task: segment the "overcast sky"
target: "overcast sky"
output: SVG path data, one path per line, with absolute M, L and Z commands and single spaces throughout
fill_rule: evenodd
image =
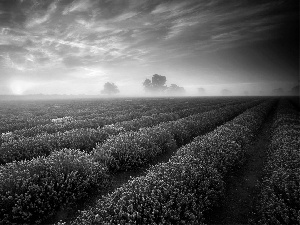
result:
M 0 94 L 99 94 L 105 82 L 114 82 L 123 94 L 143 94 L 142 82 L 147 78 L 151 78 L 154 73 L 166 76 L 168 85 L 174 83 L 185 88 L 188 94 L 197 94 L 197 88 L 204 88 L 206 94 L 220 94 L 222 89 L 228 89 L 234 94 L 266 94 L 275 88 L 283 88 L 286 92 L 299 82 L 299 0 L 268 0 L 173 0 L 52 0 L 0 0 Z

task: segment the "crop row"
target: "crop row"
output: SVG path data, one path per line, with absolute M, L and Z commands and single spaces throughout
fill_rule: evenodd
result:
M 149 107 L 136 107 L 134 104 L 131 109 L 126 109 L 119 111 L 115 111 L 114 108 L 105 111 L 105 112 L 91 113 L 87 116 L 70 116 L 67 110 L 64 115 L 69 115 L 60 118 L 52 117 L 52 119 L 49 118 L 47 123 L 39 124 L 35 126 L 29 126 L 25 128 L 21 129 L 14 130 L 13 132 L 10 132 L 12 137 L 15 139 L 21 136 L 34 136 L 40 133 L 44 133 L 65 132 L 63 131 L 79 128 L 95 128 L 109 124 L 121 121 L 128 120 L 135 118 L 142 115 L 147 115 L 162 112 L 164 110 L 167 112 L 170 105 L 166 104 L 165 106 L 161 106 L 162 111 L 158 111 L 157 109 L 149 109 Z M 175 104 L 172 105 L 172 110 L 181 109 L 183 106 Z
M 263 180 L 261 190 L 259 202 L 257 210 L 259 214 L 259 219 L 258 223 L 263 224 L 300 224 L 300 149 L 300 114 L 288 101 L 283 101 L 279 104 L 272 130 L 271 143 L 268 152 L 268 160 L 265 169 L 266 175 Z
M 209 99 L 205 100 L 193 99 L 177 99 L 175 100 L 165 99 L 161 101 L 154 100 L 136 99 L 133 101 L 127 102 L 123 100 L 116 101 L 118 100 L 107 101 L 103 100 L 85 101 L 77 101 L 35 102 L 36 103 L 29 102 L 21 103 L 23 102 L 7 103 L 0 102 L 0 133 L 11 132 L 17 130 L 24 129 L 40 125 L 51 124 L 51 119 L 62 118 L 67 116 L 73 118 L 76 120 L 87 120 L 99 117 L 113 117 L 121 113 L 126 114 L 132 112 L 152 110 L 155 111 L 153 113 L 161 108 L 171 110 L 175 107 L 181 105 L 187 105 L 191 106 L 199 104 L 205 104 L 218 103 L 224 101 L 223 99 Z M 238 101 L 244 101 L 241 99 L 234 99 Z
M 90 101 L 78 101 L 76 102 L 55 102 L 51 104 L 47 104 L 42 102 L 35 104 L 17 105 L 7 104 L 9 105 L 1 104 L 0 117 L 1 118 L 0 125 L 0 132 L 12 131 L 20 129 L 24 129 L 40 125 L 51 124 L 51 119 L 61 118 L 68 116 L 73 118 L 76 120 L 85 120 L 91 118 L 99 117 L 114 116 L 123 112 L 125 114 L 141 110 L 144 111 L 153 108 L 154 104 L 160 104 L 156 102 L 145 102 L 135 101 L 129 103 L 117 101 Z M 164 104 L 172 106 L 178 102 L 173 102 L 171 103 Z M 162 102 L 159 106 L 163 106 Z
M 205 213 L 216 204 L 224 192 L 224 182 L 223 178 L 227 171 L 238 163 L 244 157 L 245 145 L 251 141 L 256 131 L 260 127 L 272 106 L 274 102 L 266 102 L 248 110 L 234 119 L 206 135 L 197 137 L 191 143 L 184 146 L 178 150 L 176 154 L 168 162 L 157 165 L 149 169 L 146 175 L 132 179 L 109 195 L 105 196 L 97 202 L 96 206 L 83 212 L 72 224 L 188 224 L 203 224 Z
M 37 223 L 48 216 L 52 214 L 61 207 L 72 202 L 79 200 L 85 197 L 87 192 L 97 186 L 99 190 L 103 189 L 108 183 L 108 179 L 112 170 L 122 170 L 121 166 L 127 168 L 138 165 L 143 164 L 149 160 L 149 156 L 154 157 L 164 151 L 175 148 L 177 143 L 189 141 L 191 138 L 208 129 L 213 129 L 213 126 L 231 118 L 239 113 L 252 106 L 258 104 L 257 102 L 250 102 L 238 105 L 230 106 L 189 117 L 189 119 L 182 119 L 175 122 L 171 122 L 156 126 L 152 128 L 142 129 L 136 132 L 128 132 L 110 137 L 106 142 L 94 149 L 92 153 L 90 154 L 70 149 L 65 149 L 51 153 L 48 157 L 40 157 L 27 161 L 8 163 L 0 167 L 0 208 L 2 223 Z M 109 147 L 109 143 L 113 144 L 111 148 L 107 150 L 107 156 L 99 153 L 105 153 L 103 149 Z M 206 119 L 201 120 L 202 116 Z
M 128 109 L 116 112 L 111 109 L 103 113 L 99 114 L 91 114 L 87 117 L 78 117 L 66 116 L 59 118 L 53 118 L 47 123 L 40 124 L 35 126 L 31 126 L 11 132 L 2 133 L 0 136 L 0 144 L 4 142 L 8 142 L 13 140 L 17 140 L 26 137 L 31 137 L 35 136 L 39 134 L 46 133 L 50 134 L 58 132 L 63 132 L 74 129 L 87 128 L 94 128 L 102 127 L 105 125 L 121 122 L 134 119 L 139 118 L 143 116 L 153 116 L 154 114 L 170 112 L 177 112 L 183 117 L 186 110 L 188 111 L 189 109 L 199 107 L 197 108 L 217 105 L 219 104 L 213 103 L 196 103 L 178 104 L 182 102 L 177 102 L 171 104 L 157 105 L 161 107 L 148 109 L 150 107 L 142 107 L 142 109 L 139 109 L 135 106 L 129 110 Z M 228 103 L 230 104 L 230 102 L 224 102 L 223 100 L 223 104 Z
M 87 128 L 93 128 L 102 127 L 105 125 L 123 121 L 129 120 L 140 117 L 150 112 L 150 113 L 154 114 L 155 113 L 160 113 L 156 110 L 147 110 L 149 111 L 136 110 L 128 112 L 127 111 L 122 111 L 117 114 L 112 115 L 112 111 L 109 111 L 104 114 L 99 115 L 95 115 L 91 118 L 79 119 L 75 119 L 72 117 L 68 116 L 60 118 L 52 119 L 50 123 L 35 126 L 18 130 L 12 131 L 14 132 L 9 132 L 11 139 L 19 139 L 23 137 L 32 137 L 39 134 L 43 133 L 47 133 L 49 134 L 59 132 L 63 132 L 74 129 Z M 164 107 L 161 112 L 167 111 Z
M 208 132 L 239 114 L 246 109 L 258 103 L 251 102 L 242 104 L 229 106 L 219 109 L 212 110 L 207 112 L 196 114 L 188 117 L 165 123 L 161 123 L 157 126 L 144 128 L 137 131 L 131 131 L 112 136 L 103 143 L 96 146 L 92 153 L 98 161 L 104 162 L 110 170 L 127 170 L 142 165 L 163 152 L 174 148 L 174 146 L 180 146 L 190 142 L 195 137 L 201 134 Z
M 85 128 L 75 129 L 64 132 L 59 132 L 52 134 L 43 133 L 33 137 L 22 138 L 18 140 L 12 140 L 3 143 L 0 147 L 0 164 L 4 164 L 15 160 L 18 161 L 26 159 L 31 159 L 40 156 L 46 156 L 55 150 L 66 148 L 78 149 L 87 151 L 91 151 L 96 145 L 96 143 L 101 143 L 107 139 L 111 134 L 117 134 L 126 130 L 136 130 L 144 127 L 153 126 L 163 122 L 174 120 L 197 113 L 206 111 L 223 106 L 225 104 L 218 104 L 220 105 L 204 106 L 180 110 L 176 112 L 167 114 L 163 113 L 146 117 L 145 116 L 131 121 L 125 121 L 117 123 L 116 126 L 111 125 L 96 129 L 90 128 Z
M 111 134 L 115 134 L 119 132 L 123 131 L 122 128 L 116 128 L 113 126 L 104 126 L 106 127 L 96 129 L 90 128 L 83 128 L 75 129 L 63 132 L 59 132 L 52 134 L 43 133 L 38 135 L 34 137 L 29 137 L 18 139 L 11 139 L 0 146 L 0 163 L 6 163 L 15 160 L 20 161 L 18 160 L 29 159 L 35 157 L 49 154 L 56 149 L 69 148 L 81 149 L 82 150 L 89 151 L 99 142 L 103 142 Z M 169 120 L 175 119 L 179 116 L 173 112 L 169 114 L 161 114 L 155 115 L 151 117 L 147 117 L 147 119 L 156 122 L 168 121 Z M 140 121 L 138 120 L 134 120 L 133 125 Z M 139 123 L 141 128 L 146 123 Z M 145 121 L 144 117 L 140 119 L 141 122 Z M 129 120 L 126 124 L 131 124 Z M 119 123 L 120 125 L 123 123 Z

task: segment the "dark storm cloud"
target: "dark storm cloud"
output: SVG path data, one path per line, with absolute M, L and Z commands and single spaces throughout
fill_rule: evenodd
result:
M 0 0 L 0 59 L 1 67 L 8 67 L 21 71 L 58 67 L 65 67 L 72 68 L 93 65 L 98 62 L 125 63 L 129 61 L 135 61 L 140 64 L 158 61 L 176 57 L 195 56 L 201 53 L 218 51 L 224 49 L 233 49 L 240 46 L 281 38 L 286 40 L 295 39 L 298 12 L 297 1 L 252 1 L 248 0 L 236 1 L 213 0 L 207 1 L 156 0 L 152 1 L 140 0 L 127 1 L 121 0 L 42 0 Z

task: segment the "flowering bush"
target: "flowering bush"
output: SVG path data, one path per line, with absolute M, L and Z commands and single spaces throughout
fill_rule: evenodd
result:
M 71 116 L 64 116 L 66 117 L 51 119 L 52 124 L 53 123 L 60 124 L 66 124 L 74 121 L 74 118 Z
M 77 129 L 62 133 L 48 134 L 42 134 L 35 137 L 23 138 L 20 139 L 2 143 L 0 147 L 0 164 L 11 162 L 15 160 L 18 161 L 26 159 L 31 159 L 35 157 L 41 156 L 45 156 L 49 155 L 53 151 L 58 149 L 67 148 L 71 148 L 83 150 L 88 151 L 92 150 L 96 143 L 101 142 L 106 139 L 109 135 L 105 131 L 101 130 L 91 129 Z
M 104 166 L 94 161 L 92 157 L 87 154 L 77 150 L 67 149 L 54 152 L 49 157 L 40 157 L 29 161 L 25 161 L 10 163 L 0 167 L 0 224 L 13 223 L 37 223 L 54 213 L 57 210 L 65 205 L 83 198 L 87 195 L 88 191 L 94 187 L 105 188 L 108 183 L 108 177 Z
M 146 176 L 138 177 L 130 181 L 97 203 L 97 206 L 92 210 L 82 212 L 81 217 L 74 221 L 73 224 L 202 224 L 203 218 L 202 212 L 217 200 L 219 195 L 223 189 L 223 184 L 220 180 L 220 175 L 217 171 L 202 165 L 199 159 L 187 154 L 184 158 L 174 159 L 166 163 L 160 164 L 150 169 Z
M 158 128 L 150 129 L 152 128 L 144 128 L 137 132 L 132 131 L 123 133 L 116 136 L 112 136 L 101 145 L 98 145 L 94 150 L 93 154 L 96 159 L 103 162 L 103 160 L 107 163 L 108 167 L 112 170 L 125 170 L 132 167 L 139 166 L 157 156 L 165 151 L 176 148 L 176 144 L 174 140 L 170 134 L 163 130 Z

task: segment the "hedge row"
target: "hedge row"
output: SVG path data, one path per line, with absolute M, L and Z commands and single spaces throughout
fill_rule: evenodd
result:
M 1 201 L 0 206 L 1 218 L 0 223 L 38 223 L 50 216 L 62 206 L 73 202 L 84 197 L 88 191 L 97 185 L 99 190 L 103 189 L 108 183 L 107 166 L 101 162 L 99 155 L 85 153 L 78 150 L 65 149 L 60 151 L 56 151 L 52 153 L 47 157 L 40 157 L 27 161 L 8 163 L 0 167 L 0 197 Z M 158 153 L 167 149 L 176 147 L 175 141 L 172 134 L 168 131 L 164 130 L 159 127 L 144 129 L 137 132 L 127 132 L 125 138 L 128 145 L 137 147 L 142 152 L 141 157 L 142 162 L 145 155 L 155 157 Z M 207 114 L 206 121 L 212 121 L 218 119 L 216 110 Z M 240 108 L 240 111 L 256 103 L 249 103 L 239 106 L 227 106 L 231 109 Z M 123 135 L 111 136 L 111 140 L 116 144 L 119 139 Z M 218 112 L 237 113 L 224 109 L 219 109 Z M 134 133 L 134 139 L 126 139 Z M 135 156 L 131 162 L 137 162 Z M 201 114 L 194 117 L 201 119 Z M 133 155 L 128 152 L 129 158 Z M 182 124 L 187 123 L 183 119 Z M 109 146 L 105 144 L 102 146 Z M 96 148 L 95 152 L 98 152 Z
M 274 102 L 267 102 L 248 110 L 236 118 L 206 135 L 197 137 L 193 142 L 180 148 L 175 156 L 174 156 L 166 163 L 159 164 L 149 169 L 146 175 L 135 178 L 98 201 L 95 207 L 83 212 L 72 224 L 187 224 L 203 224 L 205 213 L 213 206 L 217 204 L 220 197 L 224 192 L 224 183 L 223 178 L 227 171 L 233 166 L 238 163 L 244 154 L 244 145 L 250 141 L 257 130 L 261 125 L 272 106 Z
M 96 145 L 96 143 L 101 143 L 107 139 L 109 135 L 116 134 L 124 131 L 123 126 L 128 130 L 131 128 L 134 129 L 139 129 L 146 126 L 153 126 L 159 124 L 159 123 L 176 119 L 181 116 L 185 116 L 194 114 L 202 110 L 208 110 L 212 107 L 220 107 L 219 105 L 217 106 L 197 107 L 189 109 L 180 110 L 177 112 L 166 114 L 160 114 L 149 117 L 144 117 L 131 121 L 125 121 L 117 124 L 116 126 L 112 125 L 97 129 L 87 128 L 76 129 L 64 132 L 59 132 L 52 134 L 41 134 L 34 137 L 29 137 L 2 143 L 0 147 L 0 165 L 14 161 L 27 160 L 40 156 L 48 156 L 52 151 L 64 148 L 72 148 L 87 151 L 91 151 Z
M 268 152 L 268 160 L 265 169 L 266 175 L 263 180 L 261 190 L 258 207 L 257 209 L 259 218 L 257 222 L 261 224 L 300 224 L 300 149 L 300 115 L 288 101 L 283 101 L 279 104 L 278 108 L 273 126 L 271 141 Z

